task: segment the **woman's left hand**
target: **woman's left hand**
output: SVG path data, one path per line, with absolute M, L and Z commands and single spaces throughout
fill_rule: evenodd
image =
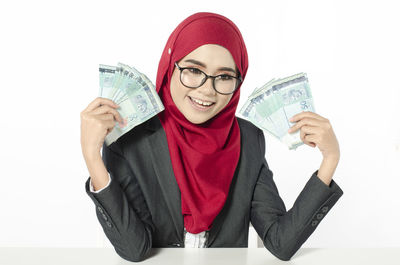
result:
M 295 123 L 288 131 L 289 133 L 293 133 L 300 129 L 300 136 L 302 141 L 306 144 L 312 147 L 318 146 L 322 154 L 324 159 L 339 159 L 340 155 L 340 150 L 338 142 L 332 127 L 329 120 L 313 112 L 308 111 L 304 111 L 293 116 L 289 121 Z

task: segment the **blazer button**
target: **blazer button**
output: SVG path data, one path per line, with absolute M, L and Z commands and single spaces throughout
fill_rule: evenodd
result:
M 100 213 L 103 213 L 103 209 L 99 206 L 98 205 L 98 209 Z
M 324 215 L 325 214 L 319 213 L 321 214 L 317 214 L 317 219 L 322 219 Z
M 112 224 L 108 221 L 106 222 L 109 227 L 111 228 L 112 226 Z
M 320 210 L 324 213 L 326 213 L 328 211 L 329 207 L 327 206 L 325 206 Z
M 312 226 L 316 226 L 318 223 L 317 219 L 316 221 L 315 219 L 312 223 Z
M 105 221 L 106 220 L 107 221 L 108 220 L 107 216 L 103 213 L 102 215 Z

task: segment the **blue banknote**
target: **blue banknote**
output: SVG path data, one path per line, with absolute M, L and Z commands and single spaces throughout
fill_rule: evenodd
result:
M 239 112 L 240 115 L 279 140 L 288 146 L 291 151 L 304 144 L 300 137 L 300 129 L 293 133 L 287 132 L 290 127 L 295 124 L 289 121 L 292 116 L 303 111 L 308 111 L 315 112 L 312 94 L 306 73 L 300 73 L 280 79 L 273 79 L 261 87 L 254 90 L 249 97 Z
M 99 67 L 99 96 L 110 99 L 120 106 L 117 110 L 123 119 L 123 123 L 117 122 L 115 126 L 111 132 L 106 135 L 105 142 L 108 146 L 133 128 L 154 116 L 158 113 L 164 110 L 164 106 L 153 84 L 148 77 L 141 73 L 136 69 L 122 63 L 118 63 L 117 66 L 112 66 L 100 64 Z

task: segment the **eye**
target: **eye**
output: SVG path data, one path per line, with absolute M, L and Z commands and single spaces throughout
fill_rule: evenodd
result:
M 198 75 L 196 74 L 202 74 L 202 73 L 199 69 L 195 68 L 189 68 L 187 69 L 191 72 L 190 73 Z
M 224 81 L 229 81 L 233 79 L 233 77 L 229 75 L 220 75 L 219 78 Z

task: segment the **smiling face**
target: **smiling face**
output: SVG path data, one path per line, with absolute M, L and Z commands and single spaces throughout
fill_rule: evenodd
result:
M 180 70 L 175 66 L 171 79 L 170 88 L 173 101 L 182 114 L 191 122 L 195 124 L 200 124 L 205 122 L 219 113 L 229 102 L 234 94 L 224 95 L 219 93 L 214 90 L 212 83 L 212 79 L 208 78 L 206 82 L 201 86 L 197 88 L 189 88 L 183 85 L 180 80 Z M 211 44 L 206 44 L 197 48 L 176 63 L 181 67 L 193 67 L 198 69 L 209 75 L 214 76 L 224 74 L 232 76 L 237 76 L 236 67 L 233 57 L 227 49 L 219 45 Z M 203 105 L 212 103 L 212 106 L 205 107 L 195 102 L 196 99 L 202 101 Z

